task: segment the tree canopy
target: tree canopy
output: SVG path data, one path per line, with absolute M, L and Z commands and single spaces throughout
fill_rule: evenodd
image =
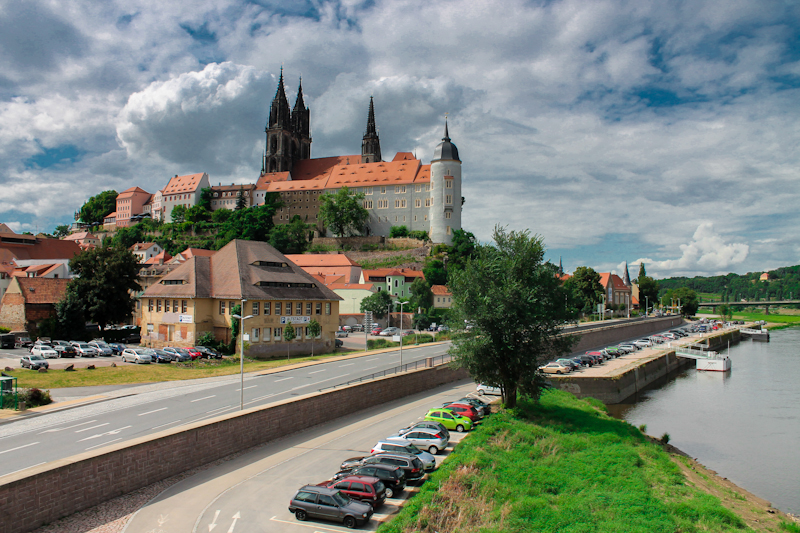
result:
M 91 224 L 102 225 L 105 217 L 116 210 L 116 200 L 118 193 L 114 190 L 106 190 L 90 198 L 81 208 L 79 214 L 80 221 L 86 224 Z
M 326 193 L 320 196 L 321 204 L 319 210 L 319 218 L 325 226 L 330 228 L 336 236 L 343 237 L 353 235 L 361 231 L 369 217 L 369 212 L 363 207 L 362 202 L 365 197 L 363 193 L 352 193 L 347 187 L 343 187 L 335 193 Z
M 651 277 L 645 275 L 638 279 L 640 308 L 646 306 L 651 307 L 658 303 L 659 284 Z
M 305 252 L 310 243 L 310 239 L 313 234 L 313 226 L 304 223 L 299 215 L 295 215 L 289 224 L 279 224 L 272 229 L 269 239 L 270 244 L 284 254 L 301 254 Z
M 545 378 L 537 368 L 548 361 L 568 352 L 574 341 L 570 336 L 560 336 L 560 324 L 572 317 L 566 302 L 566 292 L 556 275 L 556 267 L 544 261 L 545 248 L 541 237 L 530 235 L 528 231 L 510 231 L 496 226 L 493 233 L 494 244 L 484 245 L 476 244 L 474 257 L 468 260 L 463 269 L 453 272 L 449 279 L 449 287 L 453 295 L 453 318 L 455 323 L 469 323 L 474 326 L 469 331 L 456 337 L 450 350 L 457 364 L 467 369 L 476 381 L 501 388 L 504 403 L 509 407 L 515 407 L 518 391 L 538 399 Z
M 65 237 L 70 234 L 70 229 L 69 225 L 57 225 L 53 233 L 53 236 L 57 238 L 61 238 Z
M 392 302 L 391 295 L 386 291 L 379 291 L 369 296 L 363 298 L 360 305 L 360 309 L 362 313 L 368 312 L 372 312 L 374 318 L 379 319 L 387 316 L 389 306 Z
M 669 305 L 674 302 L 674 305 L 681 305 L 681 314 L 684 316 L 691 316 L 697 313 L 699 305 L 698 297 L 695 291 L 687 287 L 681 287 L 676 289 L 667 291 L 664 295 L 665 304 Z
M 433 296 L 430 284 L 425 279 L 417 278 L 411 285 L 409 289 L 410 294 L 409 303 L 405 308 L 415 312 L 419 309 L 426 310 L 433 305 Z
M 600 282 L 600 276 L 593 268 L 586 266 L 581 266 L 576 268 L 573 274 L 564 284 L 572 298 L 574 304 L 578 309 L 585 314 L 590 314 L 595 312 L 596 305 L 602 301 L 603 288 Z

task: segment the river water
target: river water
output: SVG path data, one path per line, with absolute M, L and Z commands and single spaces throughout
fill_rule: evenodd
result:
M 636 426 L 647 424 L 647 434 L 659 437 L 665 432 L 670 434 L 670 442 L 705 465 L 785 512 L 800 514 L 800 327 L 772 331 L 770 343 L 745 340 L 729 349 L 733 368 L 729 373 L 697 372 L 693 367 L 638 395 L 634 403 L 608 406 L 612 413 Z

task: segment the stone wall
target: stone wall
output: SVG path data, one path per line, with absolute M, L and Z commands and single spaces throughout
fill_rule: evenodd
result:
M 24 297 L 18 293 L 6 292 L 3 297 L 3 304 L 0 310 L 0 325 L 8 328 L 12 331 L 22 330 L 26 330 L 25 307 Z
M 615 324 L 610 326 L 591 330 L 583 333 L 580 340 L 572 350 L 576 353 L 583 353 L 588 350 L 595 348 L 609 346 L 630 338 L 648 336 L 656 332 L 679 327 L 683 324 L 683 318 L 677 317 L 666 317 L 639 322 Z
M 258 407 L 169 430 L 55 461 L 4 477 L 0 490 L 0 533 L 22 533 L 182 472 L 226 456 L 347 415 L 467 377 L 466 372 L 443 365 L 283 401 L 270 406 Z
M 345 237 L 341 238 L 333 237 L 315 237 L 310 245 L 314 246 L 317 245 L 335 247 L 335 248 L 346 247 L 352 249 L 359 249 L 365 245 L 381 245 L 385 243 L 386 238 L 382 236 L 368 236 L 364 237 Z

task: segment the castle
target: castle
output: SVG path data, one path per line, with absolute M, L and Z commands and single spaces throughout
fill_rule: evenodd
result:
M 310 110 L 305 104 L 301 79 L 294 107 L 290 108 L 284 85 L 282 68 L 276 94 L 271 103 L 260 175 L 248 203 L 252 205 L 263 205 L 266 193 L 278 193 L 285 204 L 275 215 L 275 224 L 287 224 L 296 214 L 305 222 L 321 227 L 318 218 L 321 195 L 345 187 L 364 196 L 363 205 L 370 214 L 365 229 L 367 234 L 388 236 L 392 226 L 405 226 L 411 231 L 422 230 L 429 234 L 432 242 L 451 244 L 454 230 L 460 229 L 463 198 L 461 194 L 461 164 L 457 148 L 450 140 L 447 122 L 442 140 L 435 148 L 431 164 L 425 165 L 410 152 L 398 152 L 390 162 L 382 159 L 378 130 L 376 126 L 373 97 L 370 98 L 366 130 L 362 140 L 361 154 L 311 159 Z

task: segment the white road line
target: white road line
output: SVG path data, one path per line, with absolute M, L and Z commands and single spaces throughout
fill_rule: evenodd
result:
M 230 406 L 226 406 L 211 410 L 212 411 L 207 411 L 206 414 L 213 413 L 219 411 L 223 411 L 231 408 L 232 406 L 228 405 Z
M 22 468 L 18 470 L 4 474 L 0 474 L 0 477 L 14 474 L 15 473 L 20 472 L 29 468 L 32 468 L 46 463 L 42 462 L 37 464 Z
M 1 451 L 0 454 L 2 454 L 10 452 L 24 448 L 38 444 L 40 443 L 38 442 L 35 442 L 31 443 L 14 448 L 7 450 Z
M 104 446 L 111 443 L 121 440 L 123 440 L 121 438 L 117 438 L 117 439 L 112 440 L 104 443 L 92 446 L 85 449 L 85 451 L 87 451 L 95 448 Z
M 349 376 L 349 374 L 345 374 L 343 375 L 334 377 L 323 380 L 318 381 L 314 383 L 310 383 L 305 385 L 300 386 L 290 389 L 292 391 L 311 386 L 315 386 L 319 384 L 324 382 Z
M 292 377 L 288 377 L 273 381 L 275 383 L 291 379 L 294 379 L 293 375 Z
M 339 367 L 345 367 L 354 365 L 356 363 L 348 363 L 350 364 L 339 365 Z
M 315 374 L 317 373 L 324 372 L 327 370 L 325 369 L 321 369 L 323 370 L 318 370 L 313 372 L 309 372 L 309 375 Z
M 77 442 L 81 442 L 104 436 L 111 435 L 115 435 L 122 431 L 122 430 L 127 429 L 132 427 L 131 425 L 123 427 L 103 433 L 90 436 L 80 440 Z
M 378 357 L 373 357 L 375 358 L 366 359 L 365 362 L 367 362 L 374 361 L 378 359 Z
M 277 522 L 310 528 L 314 529 L 314 533 L 318 533 L 321 531 L 328 531 L 338 533 L 340 533 L 344 530 L 338 529 L 334 529 L 323 527 L 317 524 L 309 524 L 299 523 L 296 521 L 291 521 L 291 522 L 279 519 L 275 516 L 270 519 L 271 521 Z
M 85 431 L 109 425 L 111 423 L 105 423 L 87 428 L 82 429 L 80 430 L 76 430 L 75 433 L 79 433 Z
M 254 386 L 244 387 L 244 389 L 236 389 L 236 391 L 246 390 L 257 387 L 257 385 L 252 385 Z
M 363 370 L 367 370 L 377 368 L 377 366 L 370 366 L 372 367 L 367 367 L 361 369 Z
M 209 396 L 193 400 L 190 401 L 190 403 L 192 403 L 200 401 L 207 399 L 213 398 L 217 395 L 213 395 Z
M 142 416 L 154 413 L 168 409 L 167 407 L 163 407 L 163 408 L 158 409 L 151 411 L 150 411 L 143 413 L 138 414 L 137 416 Z
M 163 427 L 181 422 L 182 418 L 178 420 L 157 426 L 156 426 L 150 429 L 153 430 L 158 429 Z
M 97 421 L 98 420 L 92 420 L 90 421 L 89 421 L 78 424 L 71 426 L 60 428 L 55 428 L 46 430 L 38 434 L 43 434 L 47 433 L 56 432 L 77 427 L 91 423 L 93 423 Z
M 272 394 L 271 394 L 255 398 L 251 400 L 244 403 L 244 405 L 248 405 L 252 403 L 255 403 L 260 401 L 283 393 L 274 393 Z

